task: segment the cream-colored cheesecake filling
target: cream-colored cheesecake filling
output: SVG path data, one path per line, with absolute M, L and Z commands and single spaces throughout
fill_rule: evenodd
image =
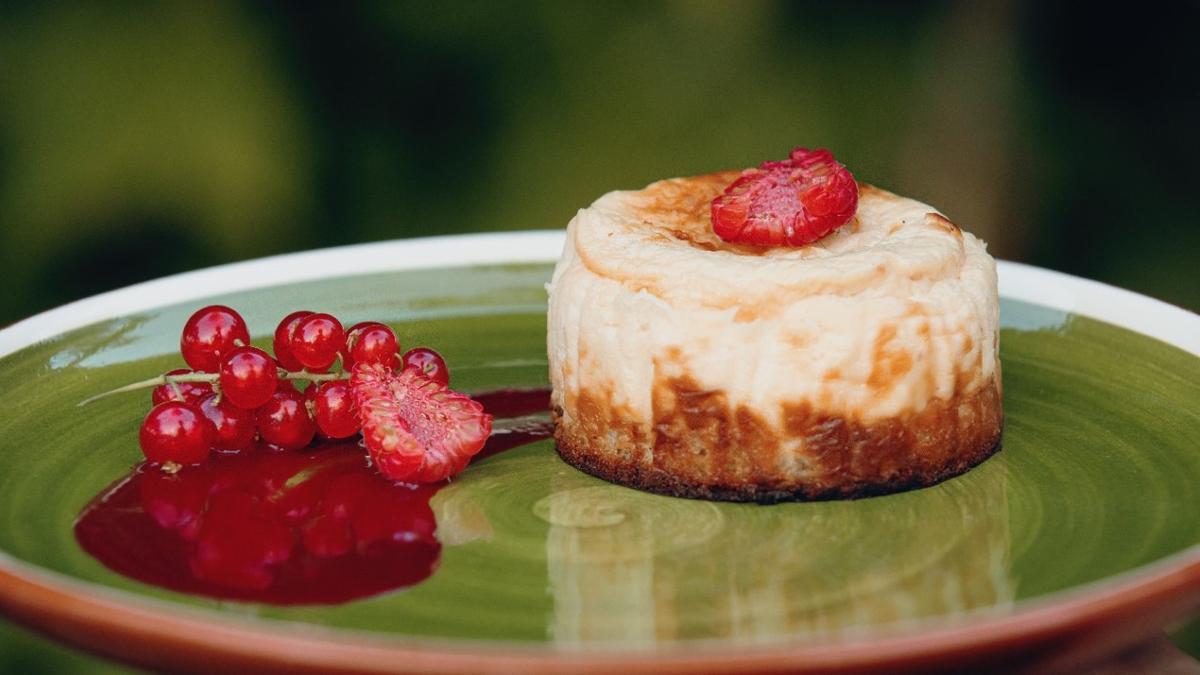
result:
M 997 349 L 998 306 L 995 267 L 982 242 L 959 229 L 929 206 L 865 186 L 855 219 L 827 238 L 806 247 L 760 250 L 723 243 L 709 232 L 708 203 L 736 173 L 658 182 L 642 191 L 609 193 L 574 218 L 550 287 L 549 359 L 556 400 L 568 422 L 580 393 L 602 398 L 629 419 L 653 421 L 655 387 L 665 382 L 688 382 L 689 388 L 723 392 L 730 405 L 754 410 L 768 423 L 782 429 L 784 407 L 800 404 L 865 423 L 923 410 L 930 401 L 968 395 L 998 380 Z

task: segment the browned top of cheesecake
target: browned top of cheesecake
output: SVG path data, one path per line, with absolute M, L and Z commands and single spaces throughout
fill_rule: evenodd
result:
M 706 251 L 723 251 L 743 255 L 760 256 L 772 254 L 773 248 L 741 244 L 724 241 L 712 231 L 711 202 L 731 183 L 741 175 L 742 171 L 728 170 L 690 177 L 661 180 L 640 191 L 628 193 L 630 207 L 646 226 L 655 229 L 658 237 L 673 239 Z M 859 184 L 860 200 L 886 200 L 896 196 L 868 184 Z M 961 230 L 941 214 L 930 212 L 934 219 L 933 226 L 961 236 Z M 856 232 L 861 225 L 856 215 L 844 227 L 850 232 Z M 806 247 L 798 247 L 802 258 Z
M 905 296 L 909 286 L 958 277 L 965 264 L 970 265 L 968 249 L 979 245 L 932 207 L 869 185 L 860 185 L 858 211 L 848 223 L 816 242 L 800 247 L 763 247 L 725 242 L 712 230 L 711 201 L 742 173 L 734 170 L 658 181 L 641 190 L 609 192 L 579 214 L 572 225 L 573 249 L 593 273 L 649 292 L 669 302 L 725 307 L 816 294 L 848 295 L 888 287 Z M 729 279 L 739 279 L 737 288 L 730 287 Z

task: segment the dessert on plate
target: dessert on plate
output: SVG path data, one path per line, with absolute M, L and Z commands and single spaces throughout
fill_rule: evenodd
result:
M 641 190 L 610 192 L 575 215 L 549 289 L 548 352 L 558 452 L 566 461 L 587 472 L 624 485 L 677 496 L 757 502 L 858 497 L 929 485 L 963 472 L 990 456 L 999 446 L 1002 422 L 996 270 L 984 243 L 926 204 L 857 182 L 827 151 L 798 148 L 786 159 L 753 169 L 658 181 Z

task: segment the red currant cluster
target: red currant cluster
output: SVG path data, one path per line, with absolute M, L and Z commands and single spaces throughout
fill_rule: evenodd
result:
M 388 369 L 410 370 L 445 389 L 450 377 L 444 360 L 433 350 L 418 347 L 401 355 L 395 332 L 380 322 L 362 322 L 347 329 L 331 314 L 300 311 L 285 316 L 274 332 L 274 356 L 252 345 L 244 318 L 231 308 L 215 305 L 197 310 L 185 324 L 181 339 L 181 354 L 190 369 L 173 370 L 153 381 L 152 408 L 143 421 L 138 439 L 147 460 L 160 463 L 190 464 L 205 461 L 212 451 L 241 451 L 251 446 L 258 439 L 278 449 L 293 450 L 309 445 L 318 432 L 329 439 L 347 438 L 360 432 L 363 421 L 349 378 L 356 364 L 375 364 Z M 302 391 L 294 385 L 297 380 L 311 383 Z M 343 372 L 330 372 L 340 359 Z

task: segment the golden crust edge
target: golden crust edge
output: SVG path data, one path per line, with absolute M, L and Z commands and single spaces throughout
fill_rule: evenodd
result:
M 932 486 L 966 473 L 990 458 L 1002 449 L 1002 432 L 998 432 L 993 440 L 971 453 L 960 456 L 959 460 L 936 472 L 917 472 L 902 480 L 871 484 L 850 484 L 817 486 L 798 484 L 791 488 L 770 488 L 753 485 L 737 486 L 706 485 L 691 483 L 664 471 L 652 468 L 648 470 L 634 464 L 602 460 L 584 451 L 577 450 L 569 441 L 560 440 L 556 425 L 556 448 L 559 455 L 565 462 L 584 472 L 615 484 L 667 496 L 704 500 L 772 504 L 785 502 L 857 499 L 896 493 Z
M 999 376 L 988 386 L 969 396 L 957 396 L 947 401 L 930 401 L 933 408 L 944 413 L 966 407 L 978 414 L 965 429 L 956 424 L 950 437 L 942 436 L 941 448 L 914 440 L 913 434 L 896 436 L 895 428 L 908 422 L 916 428 L 932 419 L 895 418 L 871 427 L 856 427 L 856 443 L 867 443 L 872 452 L 886 456 L 889 464 L 903 468 L 887 478 L 843 466 L 802 476 L 765 475 L 759 480 L 723 480 L 721 475 L 708 474 L 708 480 L 698 480 L 639 461 L 650 441 L 623 433 L 623 447 L 605 447 L 581 425 L 566 425 L 559 409 L 552 412 L 557 452 L 563 460 L 580 470 L 617 484 L 669 496 L 725 501 L 768 503 L 862 498 L 931 486 L 962 474 L 985 461 L 1001 448 L 1003 417 Z M 834 416 L 810 417 L 814 425 L 826 427 Z M 745 454 L 768 455 L 779 450 L 759 447 Z M 792 430 L 791 436 L 805 436 L 805 430 Z M 730 458 L 729 448 L 722 448 L 720 454 Z M 665 420 L 656 420 L 661 429 Z

